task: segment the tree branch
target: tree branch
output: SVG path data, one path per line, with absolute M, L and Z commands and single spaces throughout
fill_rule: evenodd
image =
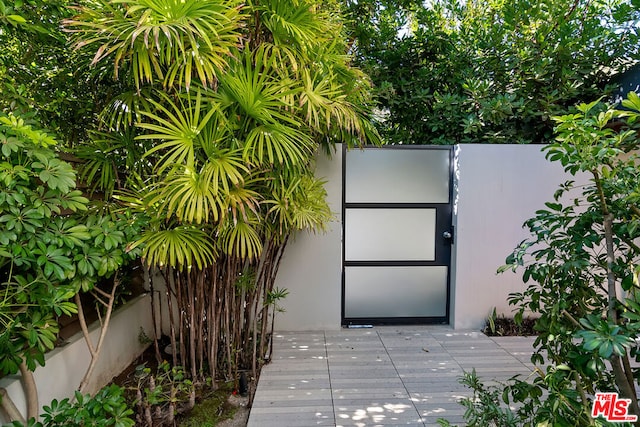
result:
M 24 387 L 27 404 L 27 419 L 35 418 L 37 422 L 39 416 L 39 405 L 37 387 L 33 376 L 33 372 L 30 371 L 24 361 L 19 365 L 23 387 Z
M 113 283 L 111 291 L 108 295 L 108 303 L 106 306 L 106 311 L 104 321 L 101 320 L 100 333 L 97 345 L 94 347 L 92 342 L 83 316 L 82 315 L 81 325 L 84 324 L 83 330 L 83 334 L 91 355 L 91 360 L 86 372 L 80 383 L 78 389 L 81 393 L 85 392 L 90 378 L 96 366 L 102 349 L 112 313 L 114 304 L 116 291 L 119 285 L 119 281 L 117 273 L 114 276 Z M 80 318 L 81 311 L 79 307 L 78 314 Z M 79 294 L 76 294 L 77 299 L 79 300 Z
M 15 405 L 15 404 L 8 394 L 5 388 L 0 388 L 0 408 L 2 409 L 9 421 L 19 421 L 22 425 L 26 424 L 26 421 L 20 412 Z

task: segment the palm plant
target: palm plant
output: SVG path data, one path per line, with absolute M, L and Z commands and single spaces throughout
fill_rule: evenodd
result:
M 186 366 L 194 379 L 202 379 L 204 374 L 234 376 L 239 368 L 257 370 L 269 344 L 269 310 L 273 308 L 274 283 L 279 263 L 292 231 L 321 229 L 331 218 L 322 183 L 313 176 L 313 157 L 321 147 L 329 150 L 337 141 L 353 145 L 379 142 L 368 120 L 368 82 L 363 74 L 350 66 L 337 4 L 306 0 L 272 0 L 242 3 L 217 0 L 89 0 L 76 17 L 65 22 L 67 30 L 76 34 L 76 47 L 87 50 L 96 64 L 110 63 L 115 77 L 129 84 L 133 92 L 113 99 L 101 125 L 107 133 L 135 131 L 133 150 L 144 148 L 143 157 L 125 156 L 121 169 L 136 172 L 140 179 L 127 181 L 119 197 L 132 207 L 146 212 L 152 219 L 139 243 L 148 263 L 162 270 L 171 296 L 168 300 L 174 353 L 174 363 Z M 99 174 L 94 165 L 86 174 L 99 187 L 108 180 L 106 171 Z

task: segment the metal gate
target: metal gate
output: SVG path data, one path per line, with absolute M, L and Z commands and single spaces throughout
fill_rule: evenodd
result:
M 422 146 L 396 146 L 392 147 L 345 150 L 343 157 L 343 244 L 342 325 L 421 323 L 449 323 L 449 285 L 451 246 L 453 241 L 452 216 L 452 165 L 453 151 L 451 147 Z

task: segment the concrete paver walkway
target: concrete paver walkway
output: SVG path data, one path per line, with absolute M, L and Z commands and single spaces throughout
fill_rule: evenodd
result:
M 453 423 L 463 424 L 464 409 L 457 400 L 472 393 L 457 381 L 464 371 L 470 371 L 474 368 L 482 379 L 504 381 L 516 374 L 530 375 L 533 367 L 529 361 L 534 337 L 511 337 L 491 338 L 474 331 L 458 331 L 442 326 L 404 326 L 400 327 L 377 327 L 369 329 L 345 329 L 340 331 L 279 333 L 274 339 L 274 353 L 272 362 L 263 368 L 249 418 L 249 427 L 370 426 L 410 425 L 415 426 L 437 426 L 437 418 L 445 418 Z

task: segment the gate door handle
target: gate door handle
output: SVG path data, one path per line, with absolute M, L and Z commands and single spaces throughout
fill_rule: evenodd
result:
M 453 245 L 454 239 L 453 241 L 455 231 L 454 226 L 451 226 L 450 230 L 444 231 L 442 235 L 444 239 L 449 240 L 451 245 Z

